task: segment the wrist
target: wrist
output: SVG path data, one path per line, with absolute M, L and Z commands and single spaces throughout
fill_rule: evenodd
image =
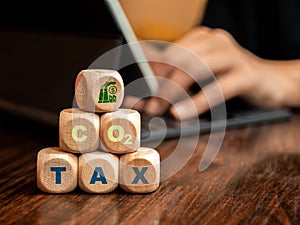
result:
M 273 61 L 273 65 L 275 70 L 274 72 L 280 76 L 281 84 L 281 88 L 283 91 L 282 107 L 300 107 L 300 93 L 299 95 L 300 87 L 300 60 L 290 60 L 288 61 Z

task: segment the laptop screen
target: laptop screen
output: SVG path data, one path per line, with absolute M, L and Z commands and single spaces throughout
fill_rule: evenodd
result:
M 46 1 L 29 0 L 20 2 L 18 7 L 11 1 L 1 2 L 0 25 L 0 57 L 2 68 L 0 95 L 0 110 L 5 110 L 52 124 L 56 124 L 59 112 L 64 108 L 72 107 L 74 92 L 74 85 L 75 79 L 80 70 L 88 68 L 91 63 L 104 53 L 123 43 L 123 38 L 103 1 L 90 0 L 77 2 L 71 1 L 46 0 Z M 116 65 L 119 61 L 120 55 L 116 55 L 114 60 L 105 65 L 108 69 L 117 67 Z

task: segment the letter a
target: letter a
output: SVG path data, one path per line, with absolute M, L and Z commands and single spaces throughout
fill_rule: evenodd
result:
M 103 184 L 107 184 L 107 181 L 105 177 L 103 172 L 102 167 L 96 167 L 94 171 L 93 175 L 91 179 L 90 184 L 94 184 L 98 181 L 99 181 Z M 97 175 L 99 174 L 100 176 Z

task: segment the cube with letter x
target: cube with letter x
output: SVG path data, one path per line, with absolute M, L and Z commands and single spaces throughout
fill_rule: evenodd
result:
M 149 193 L 155 191 L 159 187 L 160 175 L 160 158 L 158 153 L 156 150 L 149 148 L 145 148 L 142 147 L 136 152 L 120 156 L 120 187 L 124 190 L 128 192 L 135 193 Z

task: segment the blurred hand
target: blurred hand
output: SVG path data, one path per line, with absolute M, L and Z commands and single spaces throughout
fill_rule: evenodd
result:
M 203 113 L 209 109 L 209 103 L 213 105 L 218 104 L 222 99 L 208 102 L 206 95 L 213 98 L 216 88 L 220 88 L 225 100 L 238 96 L 257 106 L 264 107 L 300 107 L 300 61 L 296 60 L 292 61 L 274 61 L 261 59 L 240 46 L 227 31 L 219 29 L 210 29 L 206 27 L 200 27 L 192 30 L 175 43 L 193 52 L 200 60 L 207 64 L 210 69 L 216 77 L 216 81 L 205 86 L 202 90 L 191 97 L 192 101 L 183 99 L 171 106 L 170 111 L 175 118 L 187 119 L 196 116 L 194 112 L 188 110 L 193 104 L 198 114 Z M 152 67 L 156 75 L 164 77 L 177 84 L 185 90 L 188 90 L 195 81 L 199 81 L 207 79 L 207 71 L 200 66 L 179 48 L 170 45 L 160 53 L 159 56 L 162 62 L 167 61 L 174 65 L 179 65 L 183 70 L 161 63 L 152 63 Z M 163 114 L 171 105 L 168 101 L 162 100 L 166 97 L 174 96 L 175 99 L 181 94 L 171 90 L 166 84 L 162 84 L 156 96 L 147 101 L 144 100 L 135 106 L 137 109 L 142 110 L 152 116 Z M 186 70 L 189 71 L 190 76 L 185 73 Z

